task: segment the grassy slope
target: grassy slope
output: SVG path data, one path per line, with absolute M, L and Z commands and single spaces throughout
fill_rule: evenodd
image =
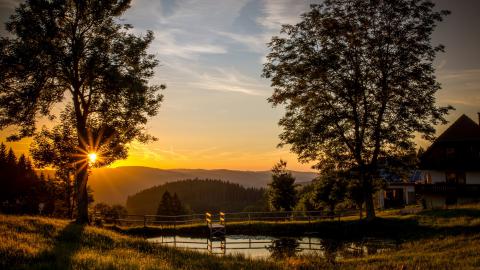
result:
M 398 249 L 387 253 L 372 255 L 362 258 L 340 260 L 332 266 L 320 258 L 293 258 L 282 261 L 254 261 L 239 257 L 213 257 L 209 255 L 155 246 L 141 239 L 98 228 L 87 226 L 83 227 L 60 220 L 32 217 L 0 216 L 0 268 L 51 269 L 66 269 L 70 268 L 81 269 L 387 269 L 392 270 L 404 268 L 409 269 L 480 269 L 480 205 L 461 209 L 428 211 L 414 215 L 384 217 L 373 224 L 367 225 L 355 221 L 329 222 L 315 224 L 316 228 L 328 235 L 331 228 L 340 228 L 344 237 L 367 235 L 391 238 L 395 236 L 403 242 Z M 254 226 L 260 232 L 274 229 L 291 230 L 296 224 L 263 224 Z
M 247 260 L 239 257 L 221 257 L 215 259 L 211 256 L 194 252 L 180 251 L 170 248 L 165 248 L 153 245 L 139 238 L 124 236 L 114 232 L 89 226 L 82 226 L 61 220 L 33 217 L 20 217 L 0 215 L 0 269 L 151 269 L 278 269 L 279 265 L 273 262 Z

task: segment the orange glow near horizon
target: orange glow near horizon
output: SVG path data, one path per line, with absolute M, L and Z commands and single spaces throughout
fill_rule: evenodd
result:
M 187 132 L 180 132 L 177 126 L 169 125 L 169 129 L 156 129 L 152 133 L 159 137 L 159 141 L 147 144 L 143 144 L 135 142 L 129 144 L 128 158 L 124 160 L 118 160 L 108 167 L 139 166 L 166 169 L 222 169 L 259 171 L 270 170 L 279 159 L 287 160 L 287 169 L 299 171 L 314 171 L 311 167 L 314 163 L 304 164 L 297 161 L 297 156 L 289 151 L 288 147 L 276 148 L 278 127 L 260 137 L 258 133 L 260 129 L 244 129 L 243 134 L 238 131 L 230 133 L 228 129 L 216 133 L 211 131 L 197 132 L 193 135 Z M 12 147 L 17 157 L 22 154 L 29 156 L 29 148 L 33 138 L 27 138 L 17 142 L 6 142 L 7 131 L 0 131 L 0 142 L 4 142 L 8 148 Z M 83 153 L 84 157 L 91 163 L 101 161 L 102 156 L 98 151 L 95 142 L 90 142 L 90 152 Z M 417 137 L 416 142 L 418 146 L 428 147 L 429 143 Z M 445 130 L 451 123 L 437 127 L 437 135 Z M 459 113 L 450 115 L 450 121 L 455 121 Z

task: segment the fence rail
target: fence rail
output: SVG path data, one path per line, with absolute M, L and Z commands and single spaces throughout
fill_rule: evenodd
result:
M 208 220 L 213 220 L 231 223 L 249 222 L 285 222 L 298 221 L 311 222 L 328 219 L 340 219 L 341 217 L 354 216 L 359 213 L 355 210 L 350 211 L 344 211 L 331 215 L 328 214 L 324 211 L 292 211 L 270 212 L 231 212 L 207 213 L 211 216 L 204 214 L 176 215 L 177 216 L 161 215 L 123 215 L 119 218 L 108 217 L 97 214 L 94 215 L 94 220 L 102 221 L 103 223 L 127 226 L 167 226 L 174 227 L 184 225 L 206 224 Z

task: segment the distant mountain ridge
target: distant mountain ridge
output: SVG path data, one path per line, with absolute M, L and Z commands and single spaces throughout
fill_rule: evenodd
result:
M 95 202 L 103 202 L 111 204 L 120 204 L 125 205 L 128 196 L 139 192 L 145 189 L 175 181 L 198 178 L 203 179 L 218 179 L 232 183 L 237 183 L 246 187 L 266 187 L 271 178 L 271 171 L 244 171 L 221 169 L 208 170 L 202 169 L 163 169 L 135 166 L 126 166 L 124 167 L 94 169 L 89 178 L 89 184 L 94 192 Z M 309 182 L 316 177 L 316 173 L 312 172 L 306 172 L 292 171 L 297 183 Z

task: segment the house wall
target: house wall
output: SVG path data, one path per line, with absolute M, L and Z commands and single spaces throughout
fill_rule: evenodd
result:
M 466 184 L 480 184 L 480 172 L 466 172 Z
M 439 183 L 445 183 L 446 179 L 445 171 L 440 171 L 426 170 L 428 171 L 424 171 L 423 177 L 425 182 L 427 180 L 428 176 L 429 175 L 430 175 L 432 182 L 431 181 L 432 184 Z M 480 171 L 475 172 L 469 171 L 471 172 L 466 172 L 466 184 L 480 184 Z
M 427 180 L 427 174 L 430 175 L 432 183 L 434 184 L 437 183 L 444 183 L 446 180 L 445 172 L 444 171 L 440 171 L 426 170 L 424 174 L 424 180 Z
M 413 186 L 406 186 L 405 188 L 404 186 L 404 191 L 405 201 L 407 205 L 410 204 L 414 204 L 416 202 L 415 193 L 415 187 Z
M 384 190 L 381 190 L 377 191 L 375 198 L 376 196 L 377 198 L 377 203 L 376 208 L 384 209 L 385 208 L 384 201 Z
M 398 188 L 403 189 L 403 199 L 405 203 L 405 204 L 409 205 L 410 204 L 415 204 L 416 202 L 415 187 L 413 186 L 401 186 L 391 185 L 390 188 Z M 375 195 L 375 204 L 376 208 L 385 209 L 385 199 L 384 195 L 385 189 L 384 191 L 383 189 L 378 191 Z

